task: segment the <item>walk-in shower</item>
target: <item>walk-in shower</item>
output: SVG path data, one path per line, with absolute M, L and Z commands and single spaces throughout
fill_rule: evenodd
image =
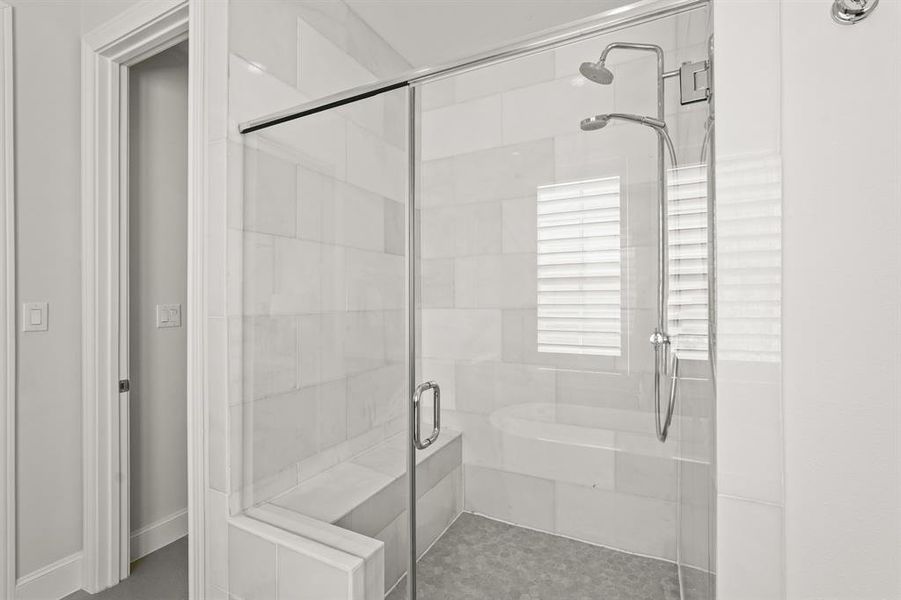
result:
M 713 389 L 710 381 L 707 164 L 699 160 L 710 114 L 707 101 L 685 102 L 683 74 L 708 62 L 709 14 L 705 2 L 669 0 L 619 10 L 491 53 L 342 93 L 242 124 L 243 196 L 229 219 L 241 290 L 231 298 L 229 340 L 241 377 L 232 383 L 243 439 L 232 462 L 241 468 L 244 484 L 233 494 L 233 509 L 312 541 L 329 565 L 360 563 L 366 598 L 577 598 L 710 600 L 713 596 Z M 234 56 L 232 68 L 265 89 L 278 89 L 243 56 Z M 363 69 L 350 48 L 345 66 L 352 75 Z M 664 58 L 682 67 L 665 72 Z

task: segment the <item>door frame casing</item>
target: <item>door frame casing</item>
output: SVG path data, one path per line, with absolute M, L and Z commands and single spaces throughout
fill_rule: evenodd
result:
M 82 288 L 83 515 L 83 589 L 93 593 L 114 585 L 128 575 L 130 560 L 129 473 L 128 440 L 129 431 L 128 394 L 119 394 L 118 381 L 127 376 L 128 220 L 128 67 L 189 38 L 189 0 L 142 1 L 85 35 L 82 40 L 82 188 L 81 192 Z M 197 506 L 189 498 L 189 513 Z M 189 431 L 189 458 L 192 451 Z
M 16 302 L 15 275 L 15 222 L 13 76 L 13 7 L 0 0 L 0 402 L 2 413 L 0 429 L 0 520 L 0 596 L 14 599 L 16 582 L 16 481 L 15 462 L 16 434 Z

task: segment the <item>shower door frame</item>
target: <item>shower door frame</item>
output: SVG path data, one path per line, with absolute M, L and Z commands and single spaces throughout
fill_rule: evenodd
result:
M 617 8 L 510 43 L 494 50 L 478 54 L 444 65 L 421 69 L 390 79 L 358 87 L 239 124 L 238 133 L 246 134 L 407 87 L 408 112 L 407 117 L 407 188 L 405 223 L 406 247 L 405 282 L 407 306 L 406 334 L 407 340 L 406 372 L 408 396 L 407 416 L 408 420 L 406 459 L 407 475 L 408 552 L 406 583 L 408 600 L 416 600 L 417 559 L 416 534 L 417 491 L 416 486 L 416 448 L 412 439 L 416 424 L 412 398 L 416 385 L 416 334 L 417 308 L 415 291 L 417 280 L 416 212 L 419 192 L 420 113 L 418 99 L 419 88 L 427 83 L 546 51 L 604 34 L 711 5 L 712 0 L 640 0 L 634 3 Z M 709 336 L 713 340 L 715 324 L 711 319 L 715 303 L 710 302 L 708 308 Z M 708 269 L 709 294 L 714 294 L 712 260 Z M 708 194 L 708 219 L 713 213 L 714 196 Z M 715 248 L 708 244 L 708 258 L 715 254 Z M 708 232 L 710 241 L 714 239 L 712 227 Z M 711 354 L 711 364 L 715 364 L 715 355 Z

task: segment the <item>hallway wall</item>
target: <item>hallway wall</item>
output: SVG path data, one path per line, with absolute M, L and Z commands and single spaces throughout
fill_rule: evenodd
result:
M 17 333 L 17 575 L 21 577 L 82 550 L 81 322 L 80 207 L 81 94 L 80 36 L 133 4 L 135 0 L 81 0 L 66 2 L 55 0 L 8 0 L 13 7 L 15 90 L 16 163 L 17 305 L 30 301 L 49 301 L 49 331 Z

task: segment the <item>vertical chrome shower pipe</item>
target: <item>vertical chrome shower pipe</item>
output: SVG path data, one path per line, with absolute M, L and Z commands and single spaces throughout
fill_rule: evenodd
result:
M 660 422 L 661 408 L 661 396 L 663 392 L 662 377 L 666 375 L 671 350 L 669 337 L 666 331 L 668 320 L 668 294 L 669 290 L 668 271 L 668 213 L 666 187 L 666 176 L 664 139 L 662 134 L 658 131 L 658 195 L 657 278 L 657 326 L 650 339 L 654 349 L 655 358 L 654 381 L 655 427 L 658 440 L 662 442 L 666 441 L 672 417 L 677 375 L 674 371 L 664 422 Z M 658 119 L 665 123 L 665 70 L 663 50 L 658 46 L 651 46 L 657 58 L 657 73 Z
M 654 384 L 655 428 L 658 441 L 666 442 L 673 415 L 678 373 L 678 361 L 673 353 L 672 380 L 664 419 L 661 424 L 661 396 L 663 392 L 662 378 L 670 374 L 668 367 L 671 355 L 671 342 L 666 330 L 668 322 L 668 213 L 666 188 L 665 141 L 663 132 L 658 130 L 657 222 L 658 226 L 657 245 L 657 325 L 649 339 L 654 349 Z M 609 52 L 615 49 L 627 49 L 654 52 L 657 60 L 657 117 L 661 123 L 665 123 L 665 79 L 679 75 L 679 70 L 665 72 L 664 53 L 661 47 L 656 45 L 624 42 L 615 42 L 606 46 L 598 62 L 603 65 Z

